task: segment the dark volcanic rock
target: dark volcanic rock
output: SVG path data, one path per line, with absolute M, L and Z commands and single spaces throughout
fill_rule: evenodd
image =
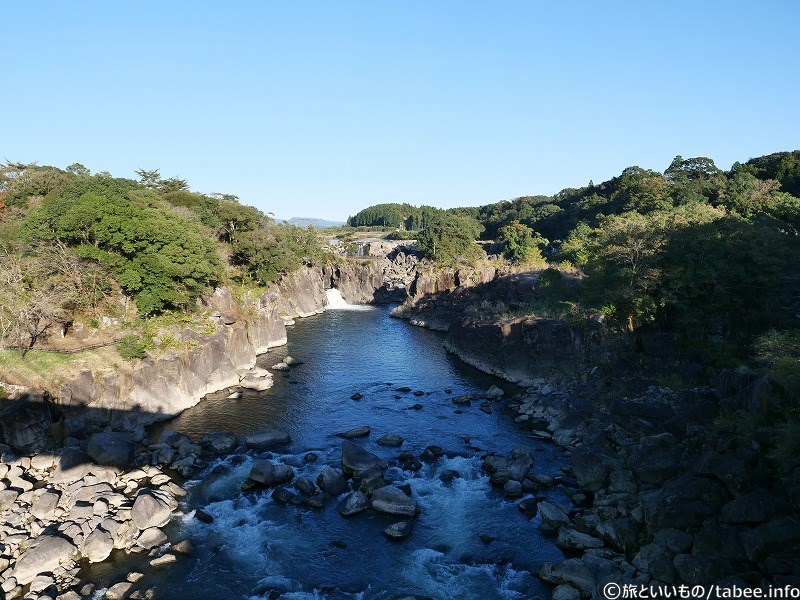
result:
M 268 460 L 259 460 L 254 463 L 248 476 L 251 480 L 266 486 L 270 486 L 290 482 L 294 476 L 294 471 L 290 466 L 280 463 L 274 463 Z
M 369 426 L 362 426 L 360 427 L 354 428 L 344 432 L 337 433 L 337 436 L 352 439 L 367 436 L 370 434 L 371 430 Z
M 401 490 L 393 486 L 385 486 L 374 491 L 372 495 L 371 504 L 372 508 L 377 511 L 389 514 L 408 517 L 414 517 L 418 512 L 418 507 L 416 501 L 409 497 Z
M 413 529 L 414 524 L 413 521 L 400 521 L 389 526 L 383 530 L 383 533 L 387 538 L 395 540 L 403 540 L 409 537 Z
M 320 473 L 317 478 L 317 484 L 321 490 L 332 496 L 337 496 L 347 491 L 348 487 L 347 482 L 344 478 L 341 472 L 326 466 Z
M 720 521 L 728 523 L 762 523 L 788 515 L 791 511 L 791 507 L 787 499 L 777 490 L 759 489 L 736 498 L 722 507 Z
M 396 434 L 388 434 L 383 436 L 377 440 L 377 444 L 382 446 L 389 447 L 398 447 L 402 445 L 404 440 L 402 437 Z
M 369 508 L 370 504 L 369 500 L 366 495 L 358 491 L 356 491 L 349 494 L 342 499 L 338 506 L 338 511 L 342 517 L 349 517 L 365 511 Z
M 800 548 L 800 517 L 795 516 L 778 519 L 764 524 L 741 534 L 742 543 L 749 559 L 753 561 L 762 560 L 773 554 L 781 552 L 797 552 Z
M 246 443 L 248 447 L 257 450 L 269 450 L 285 444 L 290 443 L 291 439 L 288 433 L 277 430 L 263 430 L 265 431 L 254 432 L 246 437 Z
M 135 442 L 130 434 L 114 432 L 103 432 L 92 435 L 87 446 L 87 454 L 91 457 L 93 461 L 100 465 L 117 467 L 123 469 L 131 465 L 134 457 L 136 446 Z
M 682 529 L 700 526 L 705 519 L 716 514 L 729 497 L 720 484 L 709 478 L 693 476 L 684 476 L 667 483 L 660 489 L 642 495 L 642 506 L 648 527 L 653 531 L 669 527 Z
M 375 466 L 385 469 L 387 465 L 386 461 L 375 455 L 363 449 L 353 442 L 347 441 L 342 444 L 342 464 L 343 470 L 347 473 L 353 473 L 365 470 Z
M 619 467 L 619 461 L 604 454 L 588 448 L 580 447 L 574 450 L 572 455 L 573 471 L 578 481 L 578 485 L 582 488 L 589 491 L 597 491 L 607 486 L 609 477 L 611 470 Z

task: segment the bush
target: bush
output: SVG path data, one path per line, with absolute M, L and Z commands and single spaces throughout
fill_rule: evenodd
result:
M 115 346 L 120 356 L 127 360 L 138 360 L 144 358 L 146 354 L 146 346 L 143 340 L 138 335 L 132 334 L 127 334 L 118 341 Z

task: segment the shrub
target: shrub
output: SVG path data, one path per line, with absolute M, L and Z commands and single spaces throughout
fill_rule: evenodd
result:
M 127 360 L 138 360 L 144 358 L 146 354 L 146 346 L 143 340 L 136 334 L 127 334 L 118 341 L 115 346 L 120 356 Z

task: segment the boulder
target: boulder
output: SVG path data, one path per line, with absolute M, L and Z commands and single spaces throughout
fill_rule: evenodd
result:
M 376 466 L 384 470 L 387 466 L 387 462 L 375 455 L 363 449 L 353 442 L 347 441 L 342 444 L 342 467 L 345 473 L 354 473 L 368 469 Z
M 77 448 L 70 447 L 64 449 L 59 459 L 53 472 L 49 478 L 50 483 L 55 484 L 70 484 L 79 481 L 85 477 L 88 472 L 91 461 L 88 455 Z
M 265 391 L 269 389 L 274 385 L 271 377 L 257 377 L 247 376 L 239 382 L 240 387 L 255 391 Z M 287 366 L 285 370 L 289 370 Z
M 402 445 L 404 441 L 402 437 L 396 434 L 388 434 L 383 436 L 377 440 L 377 444 L 382 446 L 389 447 L 398 447 Z
M 355 491 L 347 495 L 338 505 L 338 511 L 342 517 L 349 517 L 363 512 L 369 508 L 370 504 L 369 500 L 366 495 L 359 491 Z
M 52 572 L 59 567 L 77 559 L 79 555 L 78 551 L 71 541 L 64 537 L 54 535 L 44 534 L 39 536 L 22 556 L 18 559 L 11 575 L 16 579 L 17 583 L 24 586 L 30 583 L 38 574 Z
M 188 540 L 183 540 L 171 546 L 171 550 L 176 553 L 185 556 L 191 556 L 194 554 L 195 550 L 194 546 L 191 541 L 187 539 Z
M 48 491 L 39 495 L 33 502 L 31 509 L 31 514 L 40 520 L 48 522 L 54 520 L 56 515 L 56 510 L 60 497 L 60 493 L 53 491 Z
M 372 494 L 371 505 L 374 510 L 385 513 L 399 516 L 414 517 L 418 514 L 418 507 L 416 501 L 408 496 L 401 489 L 390 485 L 374 490 Z
M 82 549 L 82 555 L 92 563 L 101 562 L 107 559 L 114 548 L 114 541 L 110 532 L 99 527 L 95 529 L 85 538 Z
M 677 445 L 666 446 L 658 445 L 638 444 L 632 451 L 630 459 L 630 465 L 640 483 L 647 483 L 655 485 L 660 485 L 678 475 L 681 471 L 681 447 Z
M 414 524 L 413 521 L 407 520 L 390 525 L 384 529 L 382 533 L 388 538 L 392 540 L 403 540 L 409 537 L 413 529 Z
M 343 437 L 349 439 L 353 439 L 370 435 L 371 431 L 369 426 L 361 426 L 349 430 L 344 432 L 337 433 L 336 436 Z
M 150 561 L 150 567 L 159 567 L 174 563 L 177 561 L 177 557 L 174 554 L 168 553 L 161 556 L 155 558 Z
M 553 590 L 551 598 L 553 600 L 580 600 L 580 594 L 579 590 L 569 585 L 562 584 L 559 585 Z
M 723 561 L 719 557 L 713 556 L 697 556 L 690 554 L 678 554 L 674 559 L 673 563 L 679 578 L 683 583 L 692 585 L 701 584 L 709 585 L 719 580 L 726 568 Z
M 742 543 L 749 559 L 754 562 L 762 560 L 773 554 L 781 552 L 795 552 L 800 550 L 800 517 L 794 516 L 777 519 L 761 525 L 741 534 Z
M 268 430 L 257 431 L 251 434 L 246 437 L 246 443 L 249 448 L 256 450 L 269 450 L 291 442 L 291 438 L 289 434 L 279 430 L 272 429 Z
M 130 434 L 117 432 L 101 432 L 91 436 L 87 446 L 87 453 L 94 462 L 100 465 L 110 466 L 124 469 L 131 465 L 135 456 L 136 444 L 133 438 Z
M 128 596 L 133 586 L 132 582 L 124 581 L 111 586 L 105 593 L 104 600 L 122 600 Z
M 317 487 L 311 479 L 303 476 L 298 478 L 295 482 L 295 486 L 298 491 L 307 496 L 311 496 L 317 493 L 318 490 Z
M 269 486 L 286 483 L 292 480 L 294 476 L 294 471 L 291 467 L 282 463 L 276 463 L 263 459 L 255 462 L 252 467 L 248 477 L 251 480 L 266 486 Z
M 540 568 L 539 577 L 545 581 L 557 585 L 569 585 L 579 590 L 582 596 L 588 596 L 592 594 L 595 585 L 594 578 L 588 567 L 582 560 L 575 558 L 571 558 L 559 563 L 543 563 Z
M 651 543 L 642 547 L 632 560 L 632 564 L 641 571 L 650 575 L 657 580 L 666 583 L 673 583 L 675 580 L 675 573 L 671 556 L 664 548 L 657 544 Z
M 705 477 L 691 476 L 684 476 L 666 483 L 661 489 L 641 495 L 642 506 L 646 522 L 651 531 L 657 531 L 663 528 L 674 528 L 683 529 L 701 526 L 705 519 L 716 514 L 728 499 L 725 489 L 714 480 Z
M 523 489 L 522 484 L 518 481 L 511 479 L 505 483 L 504 487 L 504 491 L 506 495 L 510 498 L 517 498 L 523 496 Z
M 542 522 L 554 529 L 558 529 L 563 526 L 569 524 L 569 518 L 565 511 L 558 505 L 550 502 L 538 502 L 537 511 L 541 518 Z
M 131 517 L 136 526 L 142 531 L 151 527 L 161 527 L 167 524 L 171 517 L 172 510 L 168 503 L 162 498 L 148 491 L 142 491 L 138 494 L 131 510 Z
M 581 488 L 588 491 L 597 491 L 607 486 L 611 470 L 619 467 L 619 461 L 594 450 L 584 447 L 578 447 L 573 452 L 572 456 L 573 468 L 573 472 Z
M 287 504 L 292 503 L 296 495 L 285 487 L 281 485 L 277 485 L 273 490 L 272 495 L 272 499 L 278 503 L 283 504 Z
M 772 490 L 758 489 L 736 498 L 722 507 L 720 521 L 727 523 L 762 523 L 785 516 L 791 513 L 791 507 L 787 499 L 778 491 Z
M 153 548 L 160 547 L 167 543 L 168 539 L 162 530 L 156 527 L 152 527 L 143 531 L 139 536 L 136 542 L 137 545 L 145 550 L 149 550 Z
M 484 392 L 485 397 L 495 399 L 501 398 L 504 394 L 504 391 L 496 385 L 492 385 L 489 389 Z
M 321 490 L 332 496 L 338 496 L 348 490 L 348 484 L 341 472 L 330 467 L 326 466 L 320 473 L 317 478 L 317 484 Z
M 201 446 L 214 454 L 228 454 L 235 448 L 238 441 L 236 435 L 231 432 L 209 432 L 204 435 L 199 442 Z
M 561 549 L 569 551 L 581 551 L 593 548 L 599 548 L 603 547 L 603 541 L 589 535 L 567 527 L 561 527 L 559 531 L 556 543 Z
M 20 495 L 18 491 L 9 489 L 0 490 L 0 513 L 4 512 L 12 507 L 19 496 Z
M 483 470 L 487 473 L 493 474 L 499 471 L 506 471 L 512 462 L 509 459 L 505 457 L 497 455 L 489 455 L 484 458 L 482 465 Z

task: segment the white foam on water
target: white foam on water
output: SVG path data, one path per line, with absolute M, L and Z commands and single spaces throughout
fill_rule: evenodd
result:
M 444 554 L 435 550 L 424 548 L 411 553 L 411 563 L 402 571 L 408 581 L 424 594 L 443 600 L 488 600 L 492 598 L 507 600 L 517 600 L 529 597 L 524 591 L 527 586 L 526 579 L 530 579 L 528 572 L 519 572 L 508 566 L 492 564 L 470 564 L 446 562 Z
M 353 305 L 345 301 L 338 289 L 333 288 L 326 290 L 326 299 L 325 310 L 332 310 L 365 311 L 374 310 L 374 307 L 367 305 Z
M 475 518 L 487 509 L 487 504 L 492 502 L 487 496 L 491 489 L 488 476 L 481 471 L 479 458 L 454 457 L 440 460 L 425 477 L 416 477 L 406 480 L 411 486 L 421 511 L 420 521 L 423 525 L 430 523 L 430 537 L 427 541 L 431 546 L 450 548 L 449 554 L 456 557 L 467 554 L 480 533 L 481 522 Z M 446 470 L 456 471 L 461 476 L 446 484 L 438 478 Z

